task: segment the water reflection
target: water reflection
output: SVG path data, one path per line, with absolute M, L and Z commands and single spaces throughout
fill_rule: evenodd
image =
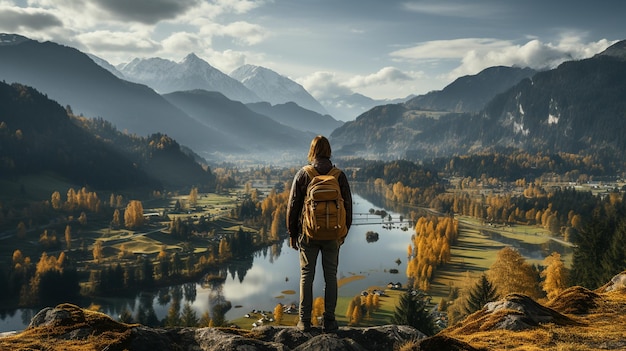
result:
M 173 303 L 183 307 L 188 302 L 200 317 L 207 310 L 213 319 L 215 313 L 227 310 L 225 318 L 229 320 L 238 318 L 252 310 L 272 310 L 279 303 L 286 305 L 297 304 L 299 287 L 299 253 L 288 246 L 288 239 L 283 241 L 236 260 L 221 269 L 210 272 L 211 275 L 223 278 L 219 281 L 181 284 L 152 291 L 145 291 L 128 298 L 99 298 L 78 305 L 85 307 L 92 302 L 101 306 L 101 311 L 117 319 L 123 313 L 130 313 L 135 321 L 150 326 L 158 325 L 165 319 Z M 390 281 L 402 280 L 403 277 L 389 273 L 390 269 L 405 271 L 406 247 L 410 241 L 411 231 L 403 231 L 397 226 L 384 229 L 381 224 L 387 218 L 369 215 L 367 211 L 376 206 L 354 193 L 354 202 L 355 222 L 361 224 L 353 226 L 340 252 L 339 271 L 339 278 L 362 274 L 365 278 L 340 287 L 340 295 L 352 296 L 371 286 L 384 286 Z M 20 309 L 21 320 L 12 316 L 10 312 L 6 312 L 0 327 L 2 331 L 23 329 L 38 310 L 32 309 Z M 316 274 L 319 278 L 315 280 L 314 291 L 317 296 L 323 296 L 323 282 L 320 264 L 317 264 Z M 366 231 L 374 231 L 380 233 L 377 242 L 367 243 Z M 400 214 L 387 211 L 396 220 Z
M 103 312 L 117 319 L 123 312 L 129 312 L 135 321 L 150 326 L 159 325 L 166 317 L 172 303 L 176 302 L 179 307 L 189 303 L 199 317 L 208 311 L 212 318 L 220 317 L 215 314 L 225 312 L 225 320 L 236 319 L 253 310 L 272 310 L 279 303 L 286 305 L 297 304 L 299 287 L 299 261 L 298 252 L 289 248 L 287 239 L 232 262 L 225 267 L 208 273 L 221 279 L 214 281 L 182 284 L 151 291 L 145 291 L 128 298 L 100 298 L 79 305 L 84 307 L 93 302 L 101 306 Z M 340 296 L 353 296 L 372 286 L 385 286 L 390 282 L 406 282 L 406 252 L 413 230 L 408 228 L 409 222 L 400 218 L 408 218 L 409 209 L 397 206 L 381 207 L 388 204 L 380 196 L 368 194 L 367 200 L 359 193 L 353 195 L 355 216 L 354 225 L 341 249 L 338 269 L 339 279 L 359 275 L 365 277 L 342 286 L 339 290 Z M 491 231 L 484 231 L 493 239 L 516 247 L 527 257 L 544 257 L 554 251 L 563 252 L 561 245 L 552 241 L 538 245 L 528 244 L 504 237 Z M 22 330 L 38 310 L 31 308 L 0 312 L 0 331 Z M 314 294 L 323 297 L 323 284 L 321 264 L 317 264 Z M 378 240 L 368 243 L 367 231 L 378 233 Z M 370 214 L 370 209 L 386 210 L 385 217 Z

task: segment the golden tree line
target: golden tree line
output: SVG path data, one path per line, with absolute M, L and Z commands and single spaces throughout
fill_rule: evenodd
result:
M 549 200 L 549 194 L 534 185 L 529 185 L 524 192 L 524 196 L 529 199 L 545 198 L 546 206 L 541 206 L 537 203 L 532 207 L 525 210 L 516 205 L 513 196 L 500 194 L 477 197 L 465 192 L 441 195 L 435 201 L 431 202 L 431 207 L 440 209 L 444 207 L 441 203 L 451 203 L 451 212 L 482 219 L 490 222 L 514 224 L 539 225 L 554 234 L 563 234 L 567 240 L 571 229 L 579 230 L 582 222 L 581 215 L 572 210 L 563 215 L 553 208 L 553 204 Z
M 51 194 L 51 205 L 54 210 L 61 210 L 74 211 L 79 209 L 88 210 L 95 213 L 100 212 L 101 202 L 96 193 L 89 191 L 84 187 L 77 191 L 72 188 L 68 189 L 65 202 L 62 201 L 60 192 L 56 191 Z
M 436 197 L 440 189 L 432 186 L 423 188 L 407 186 L 400 181 L 389 184 L 382 178 L 378 178 L 374 180 L 373 185 L 376 192 L 383 194 L 386 199 L 401 204 L 422 205 L 420 204 L 429 203 L 432 199 Z
M 41 296 L 50 295 L 54 294 L 58 295 L 59 291 L 54 292 L 46 290 L 55 285 L 57 290 L 62 289 L 61 281 L 51 280 L 48 273 L 52 273 L 59 275 L 63 273 L 67 265 L 67 261 L 65 253 L 61 252 L 58 257 L 43 252 L 38 261 L 33 267 L 30 257 L 26 256 L 25 257 L 19 249 L 13 252 L 11 270 L 13 274 L 18 280 L 22 281 L 20 292 L 20 305 L 31 305 L 40 303 Z M 44 283 L 43 279 L 47 274 L 48 278 Z M 73 281 L 78 287 L 78 280 Z M 71 279 L 78 279 L 75 276 Z M 63 281 L 70 282 L 68 279 Z
M 286 211 L 289 194 L 289 187 L 285 187 L 285 191 L 278 192 L 274 189 L 272 189 L 266 198 L 260 203 L 261 211 L 261 221 L 262 227 L 270 228 L 268 233 L 270 241 L 274 241 L 279 240 L 281 232 L 286 231 Z
M 380 296 L 372 291 L 368 291 L 366 295 L 358 295 L 353 298 L 350 302 L 347 308 L 346 313 L 346 317 L 350 324 L 348 325 L 357 326 L 365 319 L 371 319 L 371 314 L 380 308 Z M 323 304 L 323 298 L 322 301 Z
M 452 217 L 443 217 L 432 216 L 428 217 L 420 217 L 415 226 L 415 233 L 412 237 L 412 246 L 410 243 L 407 249 L 407 253 L 409 259 L 406 272 L 409 282 L 410 287 L 424 291 L 428 291 L 430 287 L 430 281 L 435 269 L 443 264 L 450 262 L 451 258 L 451 246 L 458 240 L 458 222 Z

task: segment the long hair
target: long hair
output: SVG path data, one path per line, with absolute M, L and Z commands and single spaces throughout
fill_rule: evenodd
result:
M 330 158 L 331 156 L 331 148 L 330 143 L 327 138 L 321 135 L 317 135 L 311 142 L 310 149 L 308 155 L 308 160 L 311 164 L 317 157 Z

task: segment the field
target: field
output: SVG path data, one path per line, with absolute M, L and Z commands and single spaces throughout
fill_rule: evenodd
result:
M 503 243 L 482 235 L 480 230 L 489 230 L 506 239 L 510 239 L 522 244 L 544 245 L 552 239 L 563 245 L 570 246 L 572 245 L 551 237 L 547 230 L 537 226 L 516 225 L 495 227 L 487 224 L 483 225 L 479 219 L 463 216 L 458 216 L 460 233 L 458 243 L 451 248 L 452 261 L 434 274 L 434 278 L 429 292 L 433 298 L 433 303 L 439 302 L 441 298 L 446 298 L 449 294 L 451 287 L 462 287 L 467 273 L 473 278 L 476 278 L 494 263 L 498 251 L 505 247 Z M 532 258 L 525 258 L 529 264 L 541 264 L 542 259 Z M 571 255 L 565 255 L 564 259 L 566 266 L 571 266 Z

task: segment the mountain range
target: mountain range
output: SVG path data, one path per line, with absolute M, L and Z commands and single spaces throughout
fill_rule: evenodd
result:
M 239 81 L 221 72 L 191 52 L 182 61 L 177 63 L 166 59 L 158 58 L 141 59 L 137 58 L 128 63 L 116 66 L 117 70 L 123 74 L 126 79 L 138 83 L 145 84 L 161 94 L 174 92 L 200 89 L 210 91 L 218 91 L 230 99 L 246 103 L 264 101 Z
M 558 152 L 607 154 L 621 157 L 626 150 L 626 142 L 621 133 L 626 126 L 626 58 L 625 52 L 626 40 L 615 44 L 602 53 L 588 59 L 566 62 L 554 69 L 535 73 L 527 70 L 497 68 L 487 69 L 476 76 L 457 80 L 455 84 L 472 83 L 473 88 L 458 94 L 447 88 L 439 92 L 415 98 L 404 103 L 377 106 L 335 130 L 331 135 L 331 140 L 340 154 L 348 156 L 360 155 L 369 157 L 422 159 L 512 148 L 535 152 Z M 469 96 L 482 85 L 480 75 L 492 75 L 494 70 L 507 73 L 509 83 L 520 77 L 521 81 L 488 99 L 495 91 L 489 92 L 483 88 L 486 95 L 477 97 L 475 101 L 488 101 L 485 105 L 467 103 L 465 96 Z M 444 111 L 434 111 L 426 108 L 435 108 Z
M 251 110 L 240 102 L 225 98 L 216 98 L 216 94 L 203 94 L 207 98 L 212 97 L 212 102 L 224 106 L 213 106 L 205 111 L 208 115 L 189 114 L 147 86 L 121 79 L 100 65 L 87 55 L 73 48 L 50 42 L 39 42 L 15 35 L 1 35 L 0 40 L 0 79 L 9 82 L 18 82 L 35 88 L 61 104 L 70 106 L 75 113 L 89 117 L 100 117 L 110 122 L 117 128 L 128 133 L 145 136 L 156 133 L 164 133 L 208 159 L 222 158 L 229 155 L 244 155 L 251 160 L 257 157 L 268 159 L 273 152 L 288 154 L 295 150 L 306 150 L 309 140 L 320 130 L 309 131 L 309 127 L 298 129 L 282 124 Z M 232 129 L 220 130 L 216 127 L 228 127 L 233 121 L 248 121 L 239 125 L 241 135 L 232 134 Z M 327 117 L 307 111 L 310 119 L 318 119 L 323 127 L 328 121 Z M 188 61 L 203 66 L 201 60 L 188 56 Z M 216 118 L 227 120 L 217 123 Z M 332 129 L 328 126 L 324 131 Z
M 298 155 L 308 148 L 308 142 L 314 134 L 330 135 L 335 155 L 414 159 L 516 148 L 531 151 L 564 152 L 623 152 L 626 146 L 619 132 L 623 126 L 624 94 L 624 42 L 619 42 L 600 54 L 585 60 L 565 62 L 555 69 L 539 72 L 527 68 L 492 67 L 472 76 L 461 77 L 440 91 L 374 106 L 351 121 L 344 123 L 293 102 L 275 103 L 262 101 L 247 103 L 227 98 L 223 93 L 201 89 L 177 91 L 161 95 L 147 86 L 122 79 L 128 72 L 103 69 L 106 63 L 72 48 L 49 42 L 40 43 L 18 35 L 0 35 L 0 79 L 29 85 L 80 115 L 102 118 L 124 132 L 141 136 L 163 133 L 209 160 L 238 155 L 250 160 L 271 160 Z M 276 72 L 253 66 L 243 66 L 235 75 L 259 91 L 276 89 L 278 96 L 311 97 L 301 86 Z M 209 64 L 190 53 L 181 63 L 169 63 L 161 59 L 147 61 L 190 68 L 187 73 L 212 71 Z M 368 97 L 353 95 L 354 100 L 366 101 Z

